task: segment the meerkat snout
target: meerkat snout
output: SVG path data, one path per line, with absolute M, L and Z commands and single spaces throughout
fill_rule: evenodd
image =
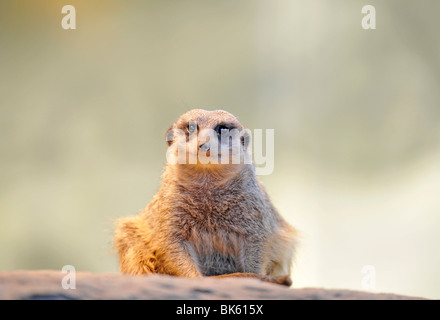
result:
M 211 143 L 208 142 L 204 143 L 199 146 L 199 150 L 204 151 L 202 152 L 206 152 L 210 151 L 210 144 Z

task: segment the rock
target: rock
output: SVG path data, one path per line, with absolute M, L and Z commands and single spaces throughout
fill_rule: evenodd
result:
M 133 276 L 110 273 L 99 274 L 86 272 L 76 272 L 74 282 L 67 279 L 63 282 L 71 285 L 75 284 L 75 289 L 63 289 L 62 282 L 64 277 L 72 277 L 73 273 L 64 274 L 60 271 L 54 270 L 44 270 L 40 271 L 14 271 L 0 272 L 0 299 L 162 299 L 232 299 L 247 300 L 274 299 L 291 300 L 348 299 L 421 299 L 417 298 L 393 294 L 383 294 L 346 290 L 311 288 L 303 288 L 297 289 L 284 287 L 276 284 L 265 283 L 255 279 L 243 278 L 229 278 L 223 279 L 201 278 L 195 279 L 183 278 L 161 275 Z

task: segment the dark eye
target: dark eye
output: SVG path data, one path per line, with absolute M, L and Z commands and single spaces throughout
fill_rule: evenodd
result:
M 225 134 L 229 132 L 229 128 L 227 126 L 223 125 L 219 125 L 216 129 L 218 130 L 216 130 L 218 134 Z
M 193 122 L 189 123 L 188 127 L 188 131 L 190 135 L 191 134 L 194 133 L 197 128 L 197 124 L 195 123 L 191 123 Z

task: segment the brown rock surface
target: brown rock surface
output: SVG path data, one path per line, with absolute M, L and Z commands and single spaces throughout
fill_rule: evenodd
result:
M 267 283 L 254 279 L 235 278 L 217 279 L 208 278 L 190 279 L 159 275 L 143 276 L 132 276 L 110 273 L 99 274 L 86 272 L 76 272 L 76 289 L 62 289 L 62 279 L 67 275 L 58 270 L 43 270 L 41 271 L 14 271 L 0 272 L 0 299 L 237 299 L 241 300 L 278 299 L 299 300 L 342 299 L 419 299 L 419 298 L 390 294 L 382 294 L 347 290 L 311 288 L 289 288 L 278 285 Z

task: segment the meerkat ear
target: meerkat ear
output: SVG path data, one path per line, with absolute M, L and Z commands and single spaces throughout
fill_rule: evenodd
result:
M 166 139 L 168 146 L 171 146 L 173 144 L 174 140 L 174 132 L 172 128 L 172 126 L 167 130 L 166 135 Z

